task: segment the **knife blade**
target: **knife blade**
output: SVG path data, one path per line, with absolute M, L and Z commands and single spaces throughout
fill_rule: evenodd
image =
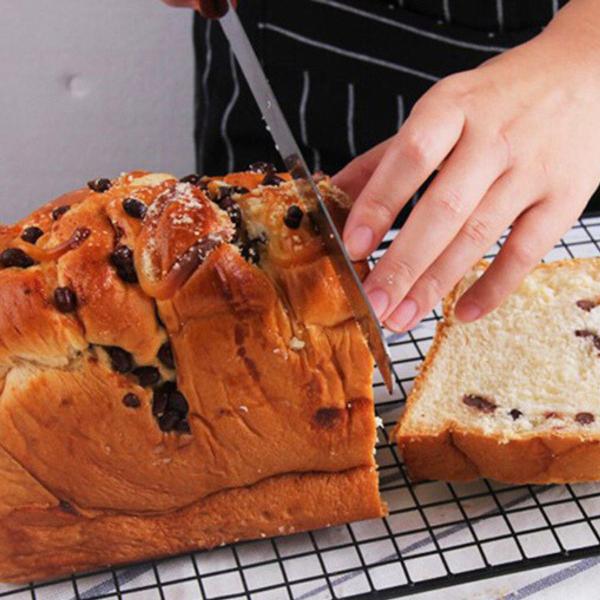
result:
M 345 292 L 354 315 L 358 322 L 371 350 L 389 393 L 392 393 L 393 384 L 391 362 L 381 327 L 378 322 L 359 278 L 346 251 L 338 231 L 314 181 L 251 44 L 235 10 L 231 8 L 218 20 L 257 103 L 271 135 L 287 169 L 295 182 L 299 195 L 303 198 L 309 199 L 308 206 L 315 205 L 317 209 L 311 213 L 312 220 L 316 224 L 341 285 Z

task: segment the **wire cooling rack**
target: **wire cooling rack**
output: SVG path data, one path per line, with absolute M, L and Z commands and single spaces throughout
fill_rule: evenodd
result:
M 377 373 L 374 384 L 376 408 L 384 423 L 378 434 L 377 458 L 382 495 L 389 507 L 389 517 L 285 537 L 238 544 L 211 551 L 184 555 L 180 557 L 67 578 L 57 582 L 14 586 L 0 586 L 0 597 L 15 600 L 86 600 L 107 599 L 146 600 L 181 600 L 250 598 L 254 600 L 324 600 L 332 598 L 394 598 L 424 591 L 548 565 L 600 553 L 600 484 L 548 486 L 505 485 L 485 480 L 464 484 L 432 482 L 411 485 L 390 435 L 412 385 L 416 369 L 429 348 L 439 312 L 435 311 L 408 335 L 388 335 L 397 386 L 390 400 Z M 546 260 L 600 255 L 600 215 L 582 219 L 547 256 Z M 389 236 L 372 258 L 375 262 L 392 240 Z M 504 238 L 487 255 L 492 258 L 499 250 Z

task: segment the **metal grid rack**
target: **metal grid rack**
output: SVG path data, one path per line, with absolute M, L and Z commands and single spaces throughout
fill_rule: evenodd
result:
M 389 517 L 269 540 L 237 544 L 208 552 L 193 553 L 171 559 L 67 578 L 58 582 L 0 587 L 0 597 L 12 600 L 59 600 L 76 599 L 176 600 L 250 598 L 254 600 L 323 600 L 331 598 L 393 598 L 588 556 L 600 554 L 600 484 L 548 486 L 505 485 L 485 480 L 464 484 L 433 482 L 411 485 L 390 436 L 412 384 L 416 368 L 429 348 L 439 312 L 435 311 L 410 334 L 389 336 L 397 386 L 392 400 L 388 398 L 378 373 L 374 384 L 377 412 L 385 424 L 379 431 L 377 451 L 382 495 L 389 506 Z M 584 217 L 549 254 L 546 259 L 600 255 L 600 216 Z M 391 235 L 373 257 L 374 261 L 390 243 Z M 489 258 L 497 253 L 504 238 L 489 252 Z

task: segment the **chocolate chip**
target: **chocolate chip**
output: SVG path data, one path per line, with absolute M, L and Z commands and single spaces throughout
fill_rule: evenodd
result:
M 105 346 L 104 348 L 111 360 L 111 367 L 116 371 L 120 373 L 129 373 L 133 368 L 134 364 L 132 355 L 121 347 L 115 346 Z
M 158 422 L 160 428 L 163 432 L 167 433 L 173 431 L 180 420 L 180 416 L 174 412 L 166 412 L 161 416 L 159 417 Z
M 169 395 L 167 405 L 167 411 L 176 413 L 183 417 L 187 415 L 189 408 L 187 401 L 183 394 L 177 390 L 173 390 Z
M 576 337 L 588 337 L 596 335 L 591 331 L 589 330 L 575 330 L 575 332 L 574 332 Z
M 75 292 L 70 287 L 59 287 L 54 290 L 54 302 L 57 309 L 63 313 L 69 313 L 74 311 L 77 307 L 77 297 Z
M 156 387 L 153 392 L 153 397 L 152 412 L 154 416 L 160 416 L 165 412 L 168 402 L 170 394 L 176 390 L 176 386 L 174 382 L 168 381 Z
M 270 172 L 266 174 L 261 183 L 261 185 L 266 186 L 278 186 L 285 181 L 274 172 Z
M 88 238 L 91 234 L 91 229 L 83 227 L 75 230 L 74 234 L 71 237 L 68 245 L 70 249 L 74 249 L 81 245 L 84 240 Z
M 136 283 L 138 280 L 134 265 L 133 252 L 128 246 L 122 245 L 118 245 L 110 256 L 110 260 L 112 264 L 116 269 L 118 276 L 124 281 L 128 283 Z
M 577 307 L 587 312 L 589 312 L 598 305 L 597 304 L 597 303 L 591 300 L 583 299 L 576 302 Z
M 497 407 L 495 403 L 484 397 L 478 395 L 468 394 L 463 397 L 463 403 L 468 406 L 476 409 L 488 414 L 494 412 Z
M 587 425 L 593 423 L 595 419 L 594 415 L 588 412 L 580 412 L 575 415 L 575 419 L 579 424 L 583 425 Z
M 266 174 L 268 173 L 275 172 L 276 168 L 274 164 L 266 162 L 261 161 L 257 161 L 249 165 L 248 169 L 252 172 L 262 173 Z
M 191 430 L 190 425 L 187 419 L 182 419 L 176 424 L 175 429 L 178 433 L 182 433 L 189 434 L 191 433 Z
M 256 239 L 248 240 L 242 247 L 241 252 L 243 258 L 247 261 L 253 264 L 258 264 L 260 260 L 260 256 L 259 247 L 260 240 Z
M 68 205 L 63 205 L 53 209 L 51 215 L 53 220 L 56 221 L 60 219 L 65 213 L 69 211 L 71 207 Z
M 188 175 L 180 178 L 178 182 L 184 183 L 188 183 L 192 185 L 198 185 L 201 179 L 201 176 L 197 174 L 190 174 Z
M 160 371 L 156 367 L 148 366 L 143 366 L 137 368 L 133 370 L 133 374 L 138 378 L 139 385 L 143 387 L 150 387 L 156 384 L 160 381 Z
M 100 193 L 103 193 L 110 189 L 112 185 L 110 179 L 104 178 L 100 178 L 98 179 L 92 180 L 87 183 L 88 187 L 93 191 Z
M 137 219 L 143 219 L 147 211 L 146 205 L 141 201 L 134 198 L 127 198 L 123 200 L 122 205 L 125 212 L 130 216 Z
M 165 342 L 160 348 L 157 355 L 159 360 L 169 369 L 174 369 L 175 367 L 174 358 L 170 342 Z
M 242 222 L 242 216 L 241 211 L 238 205 L 228 196 L 222 200 L 218 202 L 221 209 L 225 210 L 229 216 L 236 229 L 240 229 Z
M 131 393 L 127 393 L 123 398 L 122 401 L 125 406 L 129 408 L 140 408 L 141 404 L 139 397 L 135 394 Z
M 26 242 L 33 244 L 35 244 L 40 237 L 44 234 L 43 230 L 36 226 L 31 226 L 24 229 L 21 235 L 21 239 Z
M 27 254 L 22 250 L 18 248 L 8 248 L 0 253 L 0 266 L 7 268 L 12 267 L 27 268 L 35 264 L 35 261 Z
M 288 209 L 286 214 L 283 220 L 286 226 L 291 229 L 297 229 L 300 227 L 302 219 L 304 214 L 302 210 L 299 206 L 295 205 L 291 205 Z
M 520 418 L 523 414 L 520 410 L 516 409 L 512 409 L 509 413 L 513 420 L 516 420 Z

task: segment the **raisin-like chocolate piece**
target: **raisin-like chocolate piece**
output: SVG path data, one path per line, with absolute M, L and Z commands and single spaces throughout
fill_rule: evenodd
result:
M 242 216 L 241 211 L 238 205 L 228 196 L 219 202 L 220 208 L 226 211 L 230 218 L 237 231 L 241 227 L 242 223 Z
M 177 413 L 173 412 L 166 412 L 158 418 L 158 423 L 160 428 L 163 432 L 167 433 L 173 431 L 176 427 L 180 419 L 180 417 Z
M 520 418 L 523 414 L 520 410 L 516 409 L 512 409 L 509 413 L 513 420 L 516 420 Z
M 304 215 L 303 211 L 299 206 L 295 205 L 291 205 L 288 209 L 284 218 L 284 222 L 287 227 L 291 229 L 297 229 L 300 227 L 302 219 Z
M 189 174 L 179 179 L 179 182 L 184 183 L 188 183 L 192 185 L 198 185 L 202 177 L 200 175 L 196 174 Z
M 59 311 L 63 313 L 69 313 L 75 311 L 77 307 L 77 297 L 75 292 L 70 287 L 59 287 L 54 290 L 54 304 Z
M 492 413 L 496 410 L 497 405 L 488 399 L 482 396 L 472 394 L 468 394 L 463 396 L 463 403 L 468 406 L 476 409 L 484 413 Z
M 275 172 L 276 168 L 274 164 L 262 161 L 258 161 L 249 165 L 248 169 L 252 172 L 268 174 L 267 173 Z
M 120 373 L 129 373 L 133 368 L 134 364 L 132 354 L 120 347 L 116 346 L 106 346 L 104 348 L 111 360 L 111 365 L 112 369 Z
M 591 331 L 589 330 L 575 330 L 575 332 L 574 332 L 576 337 L 588 337 L 596 335 Z
M 122 245 L 118 245 L 110 256 L 110 260 L 113 266 L 116 268 L 117 274 L 122 280 L 128 283 L 137 283 L 138 279 L 134 264 L 133 251 L 128 246 Z
M 51 215 L 53 220 L 56 221 L 60 219 L 63 215 L 71 209 L 72 208 L 68 205 L 62 205 L 52 210 L 52 211 Z
M 187 401 L 183 394 L 179 390 L 175 390 L 170 392 L 167 404 L 167 412 L 173 412 L 183 417 L 187 415 L 189 408 Z
M 35 264 L 35 261 L 27 254 L 22 250 L 18 248 L 8 248 L 0 253 L 0 266 L 6 268 L 10 267 L 27 268 Z
M 284 183 L 284 179 L 280 177 L 274 172 L 270 172 L 266 174 L 261 183 L 261 185 L 266 186 L 278 186 L 282 183 Z
M 24 229 L 21 235 L 21 239 L 26 242 L 31 244 L 35 244 L 40 237 L 44 234 L 43 230 L 36 226 L 31 226 Z
M 176 391 L 176 386 L 174 382 L 168 381 L 155 388 L 153 392 L 153 397 L 152 412 L 154 416 L 161 416 L 166 410 L 170 395 L 172 392 Z
M 150 387 L 156 384 L 160 381 L 160 371 L 156 367 L 148 366 L 143 366 L 134 369 L 133 373 L 138 379 L 139 385 L 143 387 Z
M 575 415 L 575 421 L 582 425 L 587 425 L 593 423 L 595 419 L 594 415 L 588 412 L 580 412 Z
M 141 201 L 134 198 L 125 198 L 122 203 L 123 208 L 126 213 L 130 216 L 137 219 L 142 219 L 146 216 L 147 209 L 146 205 Z
M 175 364 L 172 349 L 170 342 L 165 342 L 160 348 L 157 355 L 159 360 L 169 369 L 175 369 Z
M 589 312 L 598 305 L 597 304 L 597 303 L 591 300 L 585 299 L 581 299 L 583 300 L 578 300 L 576 303 L 577 307 L 587 312 Z
M 260 256 L 259 247 L 260 240 L 256 239 L 248 240 L 242 247 L 241 252 L 243 258 L 248 262 L 254 264 L 258 264 L 260 260 Z
M 122 401 L 125 406 L 129 408 L 140 408 L 141 404 L 139 397 L 133 393 L 128 393 L 123 397 Z
M 92 180 L 87 183 L 88 187 L 93 191 L 100 193 L 104 193 L 110 189 L 112 185 L 110 179 L 104 178 L 97 178 L 99 179 Z

